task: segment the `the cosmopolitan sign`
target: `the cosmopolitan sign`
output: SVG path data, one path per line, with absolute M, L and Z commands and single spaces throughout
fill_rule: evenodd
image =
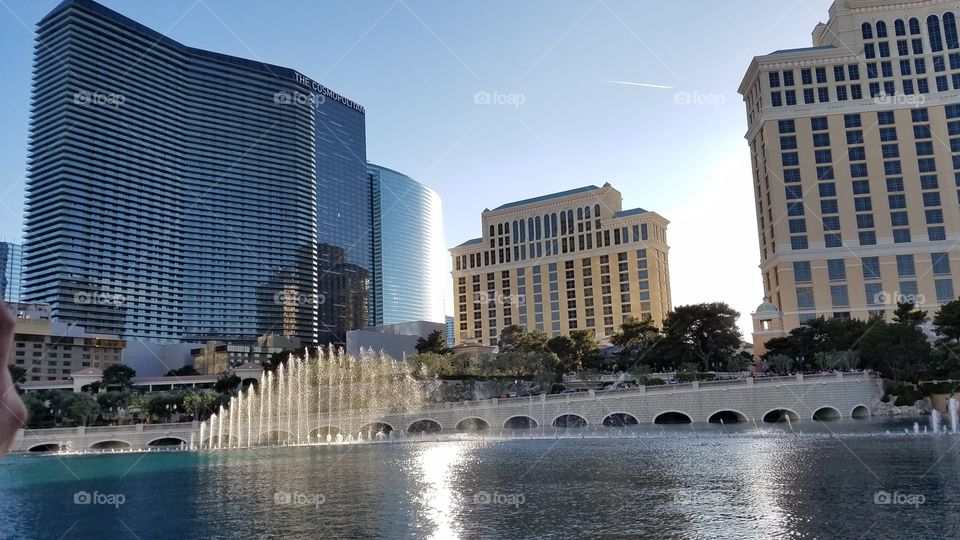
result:
M 366 114 L 363 106 L 331 90 L 319 83 L 299 73 L 295 73 L 295 78 L 296 82 L 325 97 L 339 102 L 360 112 Z

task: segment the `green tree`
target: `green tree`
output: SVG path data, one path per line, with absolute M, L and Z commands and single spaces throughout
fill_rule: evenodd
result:
M 422 352 L 407 358 L 407 361 L 416 377 L 429 378 L 437 376 L 448 376 L 456 374 L 450 356 L 432 352 Z
M 599 348 L 593 329 L 579 329 L 570 331 L 570 337 L 573 342 L 573 361 L 580 366 L 585 366 L 597 359 Z
M 546 345 L 547 350 L 553 353 L 558 357 L 559 363 L 562 367 L 561 372 L 563 373 L 582 370 L 583 366 L 578 364 L 576 360 L 576 346 L 573 340 L 570 336 L 560 335 L 549 339 Z
M 193 393 L 186 395 L 183 399 L 183 407 L 193 415 L 194 419 L 201 420 L 212 412 L 212 406 L 216 397 L 210 394 L 201 392 L 199 393 Z
M 214 384 L 214 390 L 220 394 L 235 394 L 241 382 L 240 377 L 231 372 L 229 373 L 223 373 L 219 375 L 217 380 Z
M 934 316 L 933 323 L 940 338 L 941 344 L 948 344 L 952 345 L 960 343 L 960 300 L 954 300 L 941 306 Z
M 65 415 L 79 425 L 86 426 L 95 419 L 100 412 L 100 407 L 95 399 L 88 394 L 80 393 L 75 393 L 73 398 L 68 400 L 64 411 Z
M 626 351 L 639 352 L 648 349 L 661 338 L 660 329 L 649 319 L 639 320 L 631 316 L 626 316 L 619 329 L 611 335 L 610 340 L 613 345 L 617 346 Z
M 696 361 L 702 365 L 704 372 L 722 368 L 727 358 L 738 350 L 742 342 L 742 336 L 736 324 L 740 314 L 723 302 L 714 302 L 680 306 L 669 313 L 664 322 L 665 341 L 664 354 L 679 356 L 678 361 Z
M 767 358 L 767 364 L 770 369 L 779 375 L 785 375 L 789 374 L 794 364 L 794 360 L 791 358 L 783 354 L 776 354 Z
M 103 385 L 109 388 L 112 387 L 131 388 L 132 384 L 132 380 L 136 373 L 134 369 L 124 364 L 113 364 L 104 369 L 103 374 Z
M 894 311 L 894 315 L 893 319 L 895 323 L 915 328 L 927 321 L 927 312 L 919 310 L 912 302 L 898 302 L 897 307 Z
M 748 353 L 741 352 L 729 356 L 726 362 L 726 370 L 729 372 L 740 372 L 750 370 L 755 363 L 753 356 Z
M 98 394 L 97 393 L 96 400 L 102 411 L 117 410 L 120 408 L 128 408 L 131 404 L 133 400 L 133 396 L 130 392 L 121 390 L 122 391 L 109 391 Z
M 860 345 L 860 352 L 864 366 L 875 370 L 896 382 L 903 381 L 916 381 L 919 375 L 928 368 L 930 356 L 930 346 L 922 330 L 916 325 L 919 318 L 912 316 L 900 317 L 903 322 L 887 323 L 883 322 L 875 325 L 865 334 Z
M 512 325 L 504 328 L 501 332 L 498 341 L 499 351 L 504 352 L 512 352 L 533 353 L 542 352 L 547 349 L 548 337 L 545 333 L 535 330 L 529 333 L 524 326 L 516 325 Z
M 434 330 L 425 338 L 421 337 L 417 339 L 416 348 L 417 352 L 421 354 L 428 353 L 433 353 L 442 355 L 447 353 L 449 350 L 446 345 L 446 338 L 444 333 L 439 330 Z

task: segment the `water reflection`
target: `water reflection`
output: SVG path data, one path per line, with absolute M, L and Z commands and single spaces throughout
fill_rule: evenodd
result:
M 419 476 L 420 493 L 416 497 L 420 507 L 420 517 L 430 522 L 432 529 L 429 537 L 440 539 L 459 538 L 460 528 L 456 521 L 460 498 L 454 490 L 455 468 L 461 465 L 468 443 L 449 442 L 434 445 L 422 446 L 416 456 L 416 468 L 409 473 Z

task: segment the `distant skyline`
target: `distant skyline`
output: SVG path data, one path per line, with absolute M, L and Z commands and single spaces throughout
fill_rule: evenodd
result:
M 102 4 L 190 46 L 292 67 L 366 107 L 367 159 L 409 175 L 437 192 L 442 199 L 446 246 L 450 247 L 480 235 L 480 212 L 508 202 L 607 181 L 623 193 L 625 208 L 644 207 L 668 218 L 673 305 L 720 300 L 741 312 L 740 326 L 749 341 L 750 312 L 762 299 L 759 262 L 744 109 L 736 90 L 751 58 L 777 49 L 810 46 L 810 33 L 817 21 L 826 20 L 830 1 L 708 3 L 679 1 L 659 3 L 600 0 L 557 4 L 549 1 L 464 3 L 409 0 L 304 3 L 213 0 L 146 2 L 103 0 Z M 0 238 L 20 241 L 34 24 L 59 1 L 0 0 L 0 122 L 5 127 L 0 133 Z

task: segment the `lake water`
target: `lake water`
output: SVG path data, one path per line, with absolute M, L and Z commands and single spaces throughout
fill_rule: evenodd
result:
M 809 421 L 796 424 L 796 435 L 786 426 L 757 430 L 753 427 L 683 426 L 557 431 L 531 431 L 544 439 L 499 441 L 483 440 L 370 444 L 225 451 L 79 456 L 11 456 L 0 462 L 0 538 L 160 538 L 187 539 L 283 537 L 496 538 L 648 537 L 659 538 L 960 538 L 960 435 L 904 435 L 914 420 L 846 420 L 821 424 Z

